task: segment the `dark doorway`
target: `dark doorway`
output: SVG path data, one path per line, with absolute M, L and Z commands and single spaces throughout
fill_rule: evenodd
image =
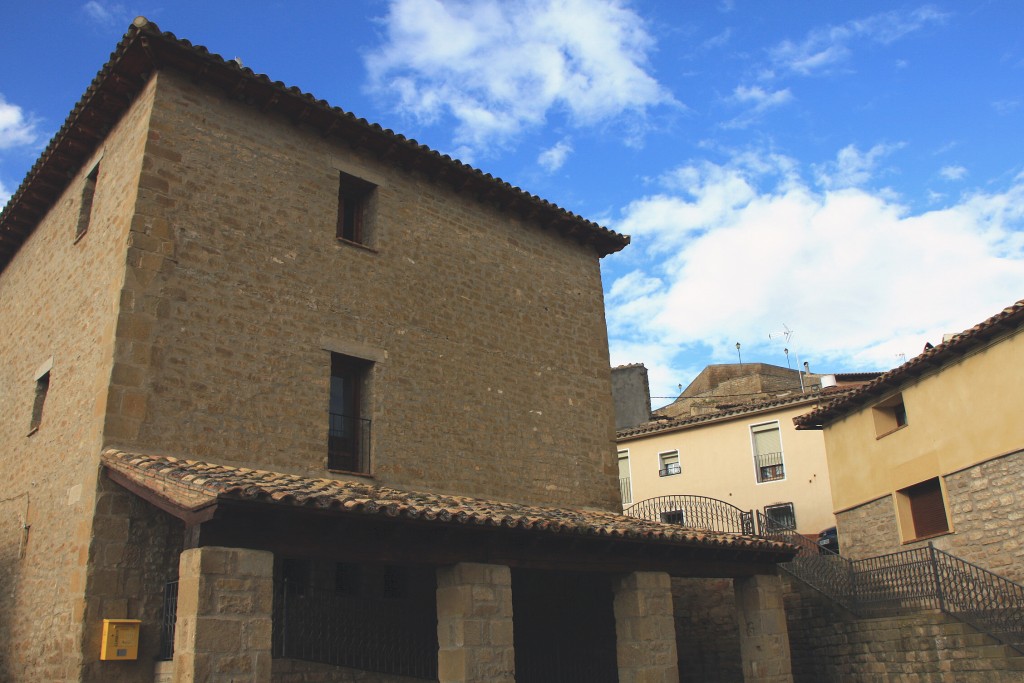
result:
M 615 626 L 611 580 L 607 575 L 527 570 L 512 570 L 512 580 L 516 674 L 517 683 L 618 683 Z

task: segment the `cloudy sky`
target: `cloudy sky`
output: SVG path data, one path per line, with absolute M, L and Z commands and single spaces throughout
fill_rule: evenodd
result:
M 1024 4 L 1014 0 L 933 3 L 599 0 L 348 0 L 341 2 L 52 1 L 5 3 L 0 58 L 0 203 L 5 202 L 136 15 L 142 14 L 177 35 L 458 158 L 633 238 L 632 246 L 602 262 L 613 364 L 645 362 L 656 398 L 672 396 L 708 363 L 734 362 L 739 341 L 743 360 L 782 364 L 806 361 L 818 372 L 889 369 L 947 332 L 964 330 L 1024 295 Z

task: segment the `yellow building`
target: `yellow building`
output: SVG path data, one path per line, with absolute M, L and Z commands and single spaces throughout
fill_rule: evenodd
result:
M 824 441 L 818 433 L 795 430 L 793 419 L 817 406 L 823 398 L 845 390 L 840 386 L 820 389 L 821 375 L 800 375 L 795 371 L 763 364 L 732 364 L 707 367 L 676 402 L 656 412 L 653 420 L 617 431 L 620 480 L 624 508 L 657 498 L 682 495 L 701 496 L 721 500 L 749 512 L 761 513 L 768 520 L 812 536 L 835 524 Z M 659 514 L 671 522 L 679 516 L 668 501 Z M 857 377 L 839 375 L 840 385 Z M 801 393 L 800 379 L 805 379 L 805 393 Z M 738 397 L 754 402 L 736 403 Z
M 940 344 L 856 390 L 795 420 L 798 430 L 823 430 L 842 552 L 856 558 L 888 553 L 932 541 L 936 546 L 1017 581 L 1024 579 L 1024 550 L 1020 530 L 1024 512 L 1024 425 L 1019 416 L 1024 360 L 1024 301 L 1020 301 L 991 318 Z

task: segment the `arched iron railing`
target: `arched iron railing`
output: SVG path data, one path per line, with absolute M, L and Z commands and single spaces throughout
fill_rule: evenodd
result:
M 751 535 L 755 533 L 753 511 L 744 511 L 736 506 L 721 500 L 703 496 L 689 495 L 670 495 L 651 498 L 638 502 L 624 510 L 625 515 L 638 518 L 675 524 L 694 529 Z

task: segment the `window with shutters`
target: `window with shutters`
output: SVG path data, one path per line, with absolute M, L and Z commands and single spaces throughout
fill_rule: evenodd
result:
M 627 505 L 632 504 L 630 470 L 629 453 L 628 449 L 618 451 L 618 462 L 619 482 L 622 505 Z
M 897 504 L 904 542 L 916 541 L 950 532 L 950 528 L 940 479 L 936 477 L 897 491 Z
M 663 477 L 666 476 L 676 475 L 681 473 L 681 467 L 679 459 L 679 454 L 677 450 L 659 453 L 659 476 Z
M 785 469 L 779 422 L 776 421 L 752 426 L 751 431 L 756 480 L 759 483 L 771 482 L 785 479 Z

